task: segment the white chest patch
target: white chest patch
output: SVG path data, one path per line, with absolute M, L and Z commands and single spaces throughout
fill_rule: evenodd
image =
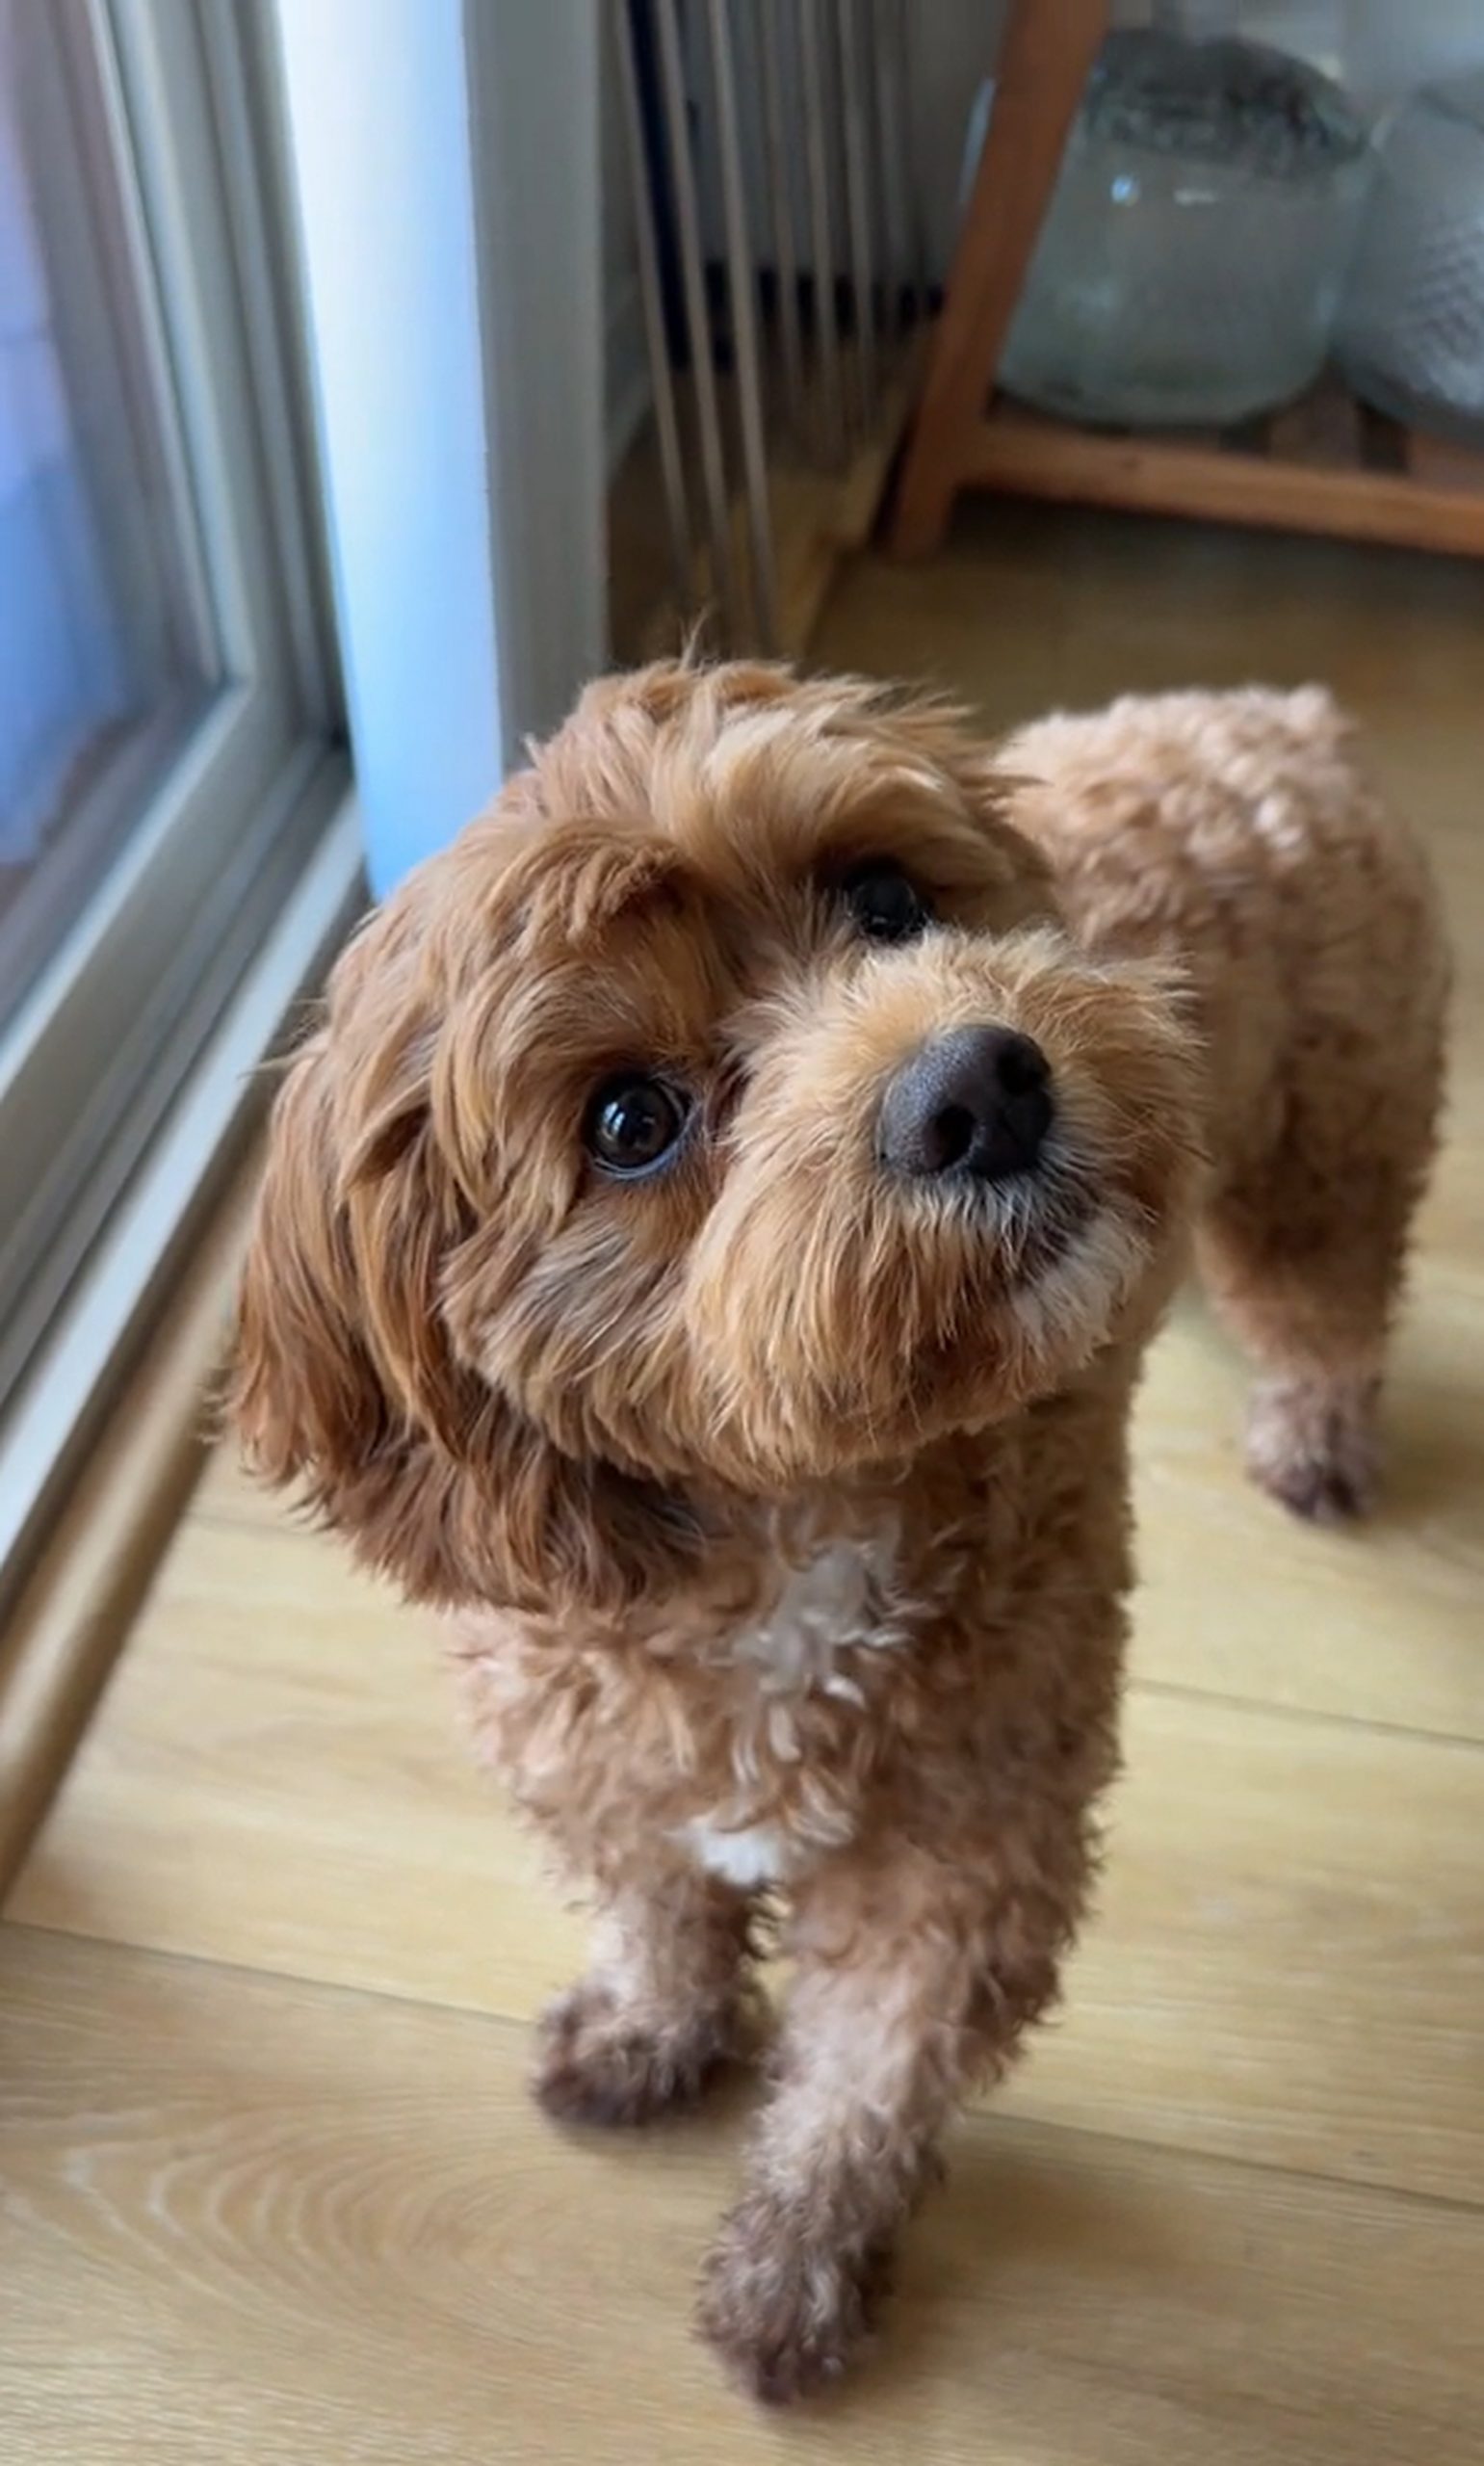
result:
M 741 1890 L 757 1890 L 782 1881 L 789 1864 L 789 1843 L 781 1825 L 758 1824 L 732 1830 L 724 1829 L 710 1822 L 698 1819 L 685 1826 L 684 1839 L 706 1871 Z
M 730 1750 L 735 1789 L 729 1799 L 684 1824 L 680 1836 L 706 1870 L 743 1891 L 786 1882 L 813 1855 L 849 1840 L 854 1812 L 836 1797 L 824 1776 L 805 1773 L 798 1718 L 812 1696 L 865 1709 L 864 1663 L 907 1642 L 913 1628 L 912 1611 L 896 1589 L 896 1534 L 826 1543 L 803 1563 L 785 1571 L 769 1605 L 724 1639 L 716 1659 L 731 1674 L 736 1705 Z M 781 1768 L 801 1768 L 780 1798 Z M 756 1820 L 765 1806 L 770 1820 Z
M 727 1658 L 736 1668 L 754 1670 L 760 1692 L 771 1699 L 798 1698 L 816 1691 L 860 1704 L 865 1698 L 847 1665 L 861 1651 L 885 1649 L 901 1640 L 902 1629 L 891 1590 L 896 1550 L 890 1537 L 832 1542 L 787 1575 L 770 1608 L 729 1639 Z

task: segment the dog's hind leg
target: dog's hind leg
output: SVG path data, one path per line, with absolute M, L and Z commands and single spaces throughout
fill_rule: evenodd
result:
M 1315 1050 L 1300 1059 L 1295 1085 L 1287 1092 L 1282 1128 L 1268 1155 L 1217 1187 L 1200 1231 L 1203 1276 L 1259 1372 L 1248 1419 L 1247 1458 L 1253 1480 L 1294 1512 L 1318 1522 L 1342 1523 L 1367 1514 L 1374 1500 L 1379 1463 L 1377 1410 L 1387 1342 L 1402 1287 L 1411 1224 L 1432 1153 L 1439 1090 L 1439 1054 L 1424 1045 L 1415 1069 L 1356 1070 L 1351 1052 Z

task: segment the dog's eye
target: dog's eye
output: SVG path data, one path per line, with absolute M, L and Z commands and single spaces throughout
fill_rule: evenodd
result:
M 586 1136 L 590 1154 L 606 1170 L 618 1175 L 639 1175 L 659 1166 L 675 1147 L 685 1128 L 690 1110 L 684 1098 L 658 1079 L 625 1074 L 610 1080 L 598 1090 L 589 1113 Z
M 840 891 L 861 931 L 873 940 L 885 943 L 900 943 L 916 938 L 934 921 L 931 906 L 901 866 L 889 859 L 869 859 L 854 865 L 841 878 Z

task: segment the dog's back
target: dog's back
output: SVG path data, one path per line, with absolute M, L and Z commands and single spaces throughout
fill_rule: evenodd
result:
M 1253 1414 L 1253 1468 L 1292 1506 L 1328 1516 L 1365 1506 L 1373 1479 L 1372 1404 L 1382 1344 L 1400 1282 L 1407 1230 L 1433 1151 L 1441 1091 L 1447 965 L 1437 897 L 1421 847 L 1367 778 L 1348 721 L 1321 688 L 1126 697 L 1097 715 L 1052 717 L 1018 733 L 1003 748 L 1015 821 L 1052 859 L 1068 919 L 1080 939 L 1107 956 L 1164 952 L 1187 967 L 1210 1050 L 1211 1183 L 1202 1246 L 1209 1280 L 1267 1373 Z

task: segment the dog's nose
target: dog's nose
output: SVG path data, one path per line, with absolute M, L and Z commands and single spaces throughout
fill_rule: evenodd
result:
M 898 1072 L 888 1086 L 879 1115 L 878 1150 L 883 1163 L 899 1173 L 923 1178 L 958 1174 L 994 1182 L 1033 1167 L 1054 1117 L 1050 1066 L 1040 1047 L 1028 1036 L 1001 1027 L 985 1026 L 957 1029 L 926 1042 Z

